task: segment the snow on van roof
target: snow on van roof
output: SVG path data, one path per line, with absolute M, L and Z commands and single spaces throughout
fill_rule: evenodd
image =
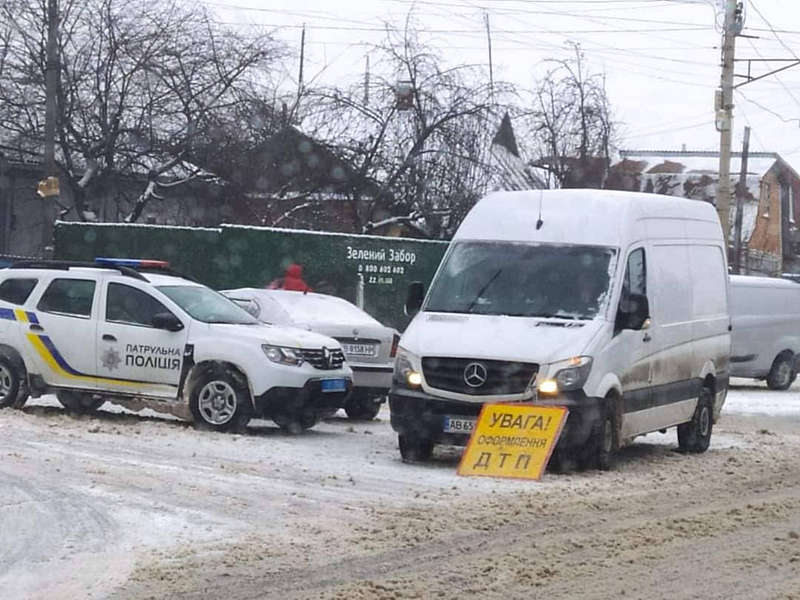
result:
M 535 190 L 491 193 L 478 202 L 463 221 L 453 239 L 502 240 L 553 243 L 574 243 L 620 247 L 628 240 L 630 224 L 638 218 L 647 216 L 665 219 L 678 219 L 703 223 L 703 237 L 721 238 L 721 230 L 714 206 L 705 202 L 655 194 L 591 189 L 564 189 L 560 190 Z M 542 226 L 537 228 L 541 207 Z

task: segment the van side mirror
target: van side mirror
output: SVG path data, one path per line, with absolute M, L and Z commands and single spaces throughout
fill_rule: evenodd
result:
M 409 284 L 407 291 L 407 296 L 405 304 L 405 314 L 410 317 L 414 316 L 421 308 L 424 298 L 425 290 L 422 282 L 413 282 Z
M 649 303 L 646 295 L 640 294 L 630 294 L 625 306 L 620 305 L 620 315 L 618 315 L 618 323 L 620 323 L 622 329 L 641 330 L 650 317 Z
M 174 314 L 167 312 L 162 312 L 154 315 L 152 319 L 152 326 L 155 328 L 175 332 L 182 330 L 184 328 L 183 324 Z

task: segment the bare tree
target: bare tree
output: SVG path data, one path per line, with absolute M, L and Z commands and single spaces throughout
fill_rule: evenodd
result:
M 579 46 L 574 44 L 575 59 L 555 61 L 556 66 L 548 72 L 533 94 L 533 108 L 528 112 L 530 137 L 538 155 L 534 161 L 535 165 L 545 170 L 551 176 L 551 184 L 557 187 L 602 187 L 609 167 L 611 150 L 615 139 L 615 126 L 608 97 L 606 93 L 604 75 L 587 71 L 585 58 Z
M 467 65 L 445 68 L 437 56 L 419 43 L 415 29 L 409 25 L 401 32 L 387 27 L 387 41 L 372 52 L 374 70 L 367 88 L 360 84 L 349 89 L 316 89 L 309 92 L 311 99 L 304 104 L 313 108 L 303 114 L 303 130 L 324 142 L 353 169 L 347 175 L 347 196 L 355 230 L 367 233 L 377 226 L 395 222 L 418 228 L 421 234 L 433 237 L 449 237 L 462 216 L 484 191 L 490 175 L 486 157 L 491 138 L 499 121 L 492 109 L 491 89 L 481 68 Z
M 210 174 L 193 165 L 194 143 L 219 112 L 232 108 L 254 87 L 259 71 L 269 68 L 281 54 L 270 36 L 245 34 L 221 28 L 201 7 L 177 0 L 63 0 L 60 9 L 60 62 L 57 127 L 57 158 L 62 171 L 62 181 L 70 190 L 78 217 L 85 220 L 93 218 L 88 199 L 92 196 L 115 196 L 123 179 L 146 174 L 146 183 L 125 215 L 125 221 L 137 221 L 150 199 L 161 199 L 170 188 Z M 46 0 L 7 1 L 0 6 L 0 20 L 10 29 L 3 55 L 3 27 L 0 33 L 0 67 L 6 71 L 0 86 L 0 140 L 21 150 L 40 152 L 43 138 Z

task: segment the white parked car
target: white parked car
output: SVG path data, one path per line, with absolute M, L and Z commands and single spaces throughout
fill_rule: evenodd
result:
M 30 395 L 55 392 L 59 401 L 70 411 L 91 411 L 110 398 L 121 404 L 142 398 L 166 410 L 188 407 L 195 422 L 217 430 L 240 429 L 254 416 L 269 418 L 291 432 L 310 427 L 331 410 L 341 406 L 352 385 L 352 376 L 338 341 L 304 330 L 265 325 L 215 291 L 172 273 L 165 262 L 124 259 L 98 259 L 96 263 L 46 262 L 19 263 L 0 271 L 0 406 L 21 406 Z
M 354 388 L 344 407 L 349 417 L 353 419 L 368 420 L 376 416 L 391 384 L 394 359 L 400 335 L 395 329 L 385 326 L 356 306 L 345 300 L 335 296 L 294 291 L 249 288 L 222 291 L 253 315 L 265 322 L 302 328 L 335 338 L 341 345 L 348 363 L 354 374 Z
M 731 375 L 737 377 L 765 379 L 769 389 L 782 390 L 788 389 L 796 378 L 798 362 L 800 355 L 800 283 L 774 278 L 747 276 L 731 276 L 731 302 L 732 334 Z

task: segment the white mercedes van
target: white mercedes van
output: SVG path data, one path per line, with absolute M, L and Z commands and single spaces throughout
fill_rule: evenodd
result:
M 800 357 L 800 284 L 782 279 L 750 276 L 731 276 L 731 315 L 733 328 L 732 339 L 731 376 L 764 379 L 770 389 L 784 390 L 790 387 L 797 375 L 797 362 Z
M 406 461 L 425 460 L 436 444 L 465 444 L 483 403 L 518 402 L 568 406 L 569 414 L 554 460 L 570 455 L 582 465 L 609 468 L 614 450 L 636 436 L 677 425 L 680 449 L 691 452 L 705 452 L 728 389 L 730 349 L 727 267 L 721 228 L 714 207 L 708 203 L 650 194 L 589 190 L 494 192 L 477 203 L 460 226 L 426 294 L 419 283 L 410 285 L 406 309 L 416 315 L 400 340 L 390 397 L 391 423 L 398 433 L 401 456 Z

